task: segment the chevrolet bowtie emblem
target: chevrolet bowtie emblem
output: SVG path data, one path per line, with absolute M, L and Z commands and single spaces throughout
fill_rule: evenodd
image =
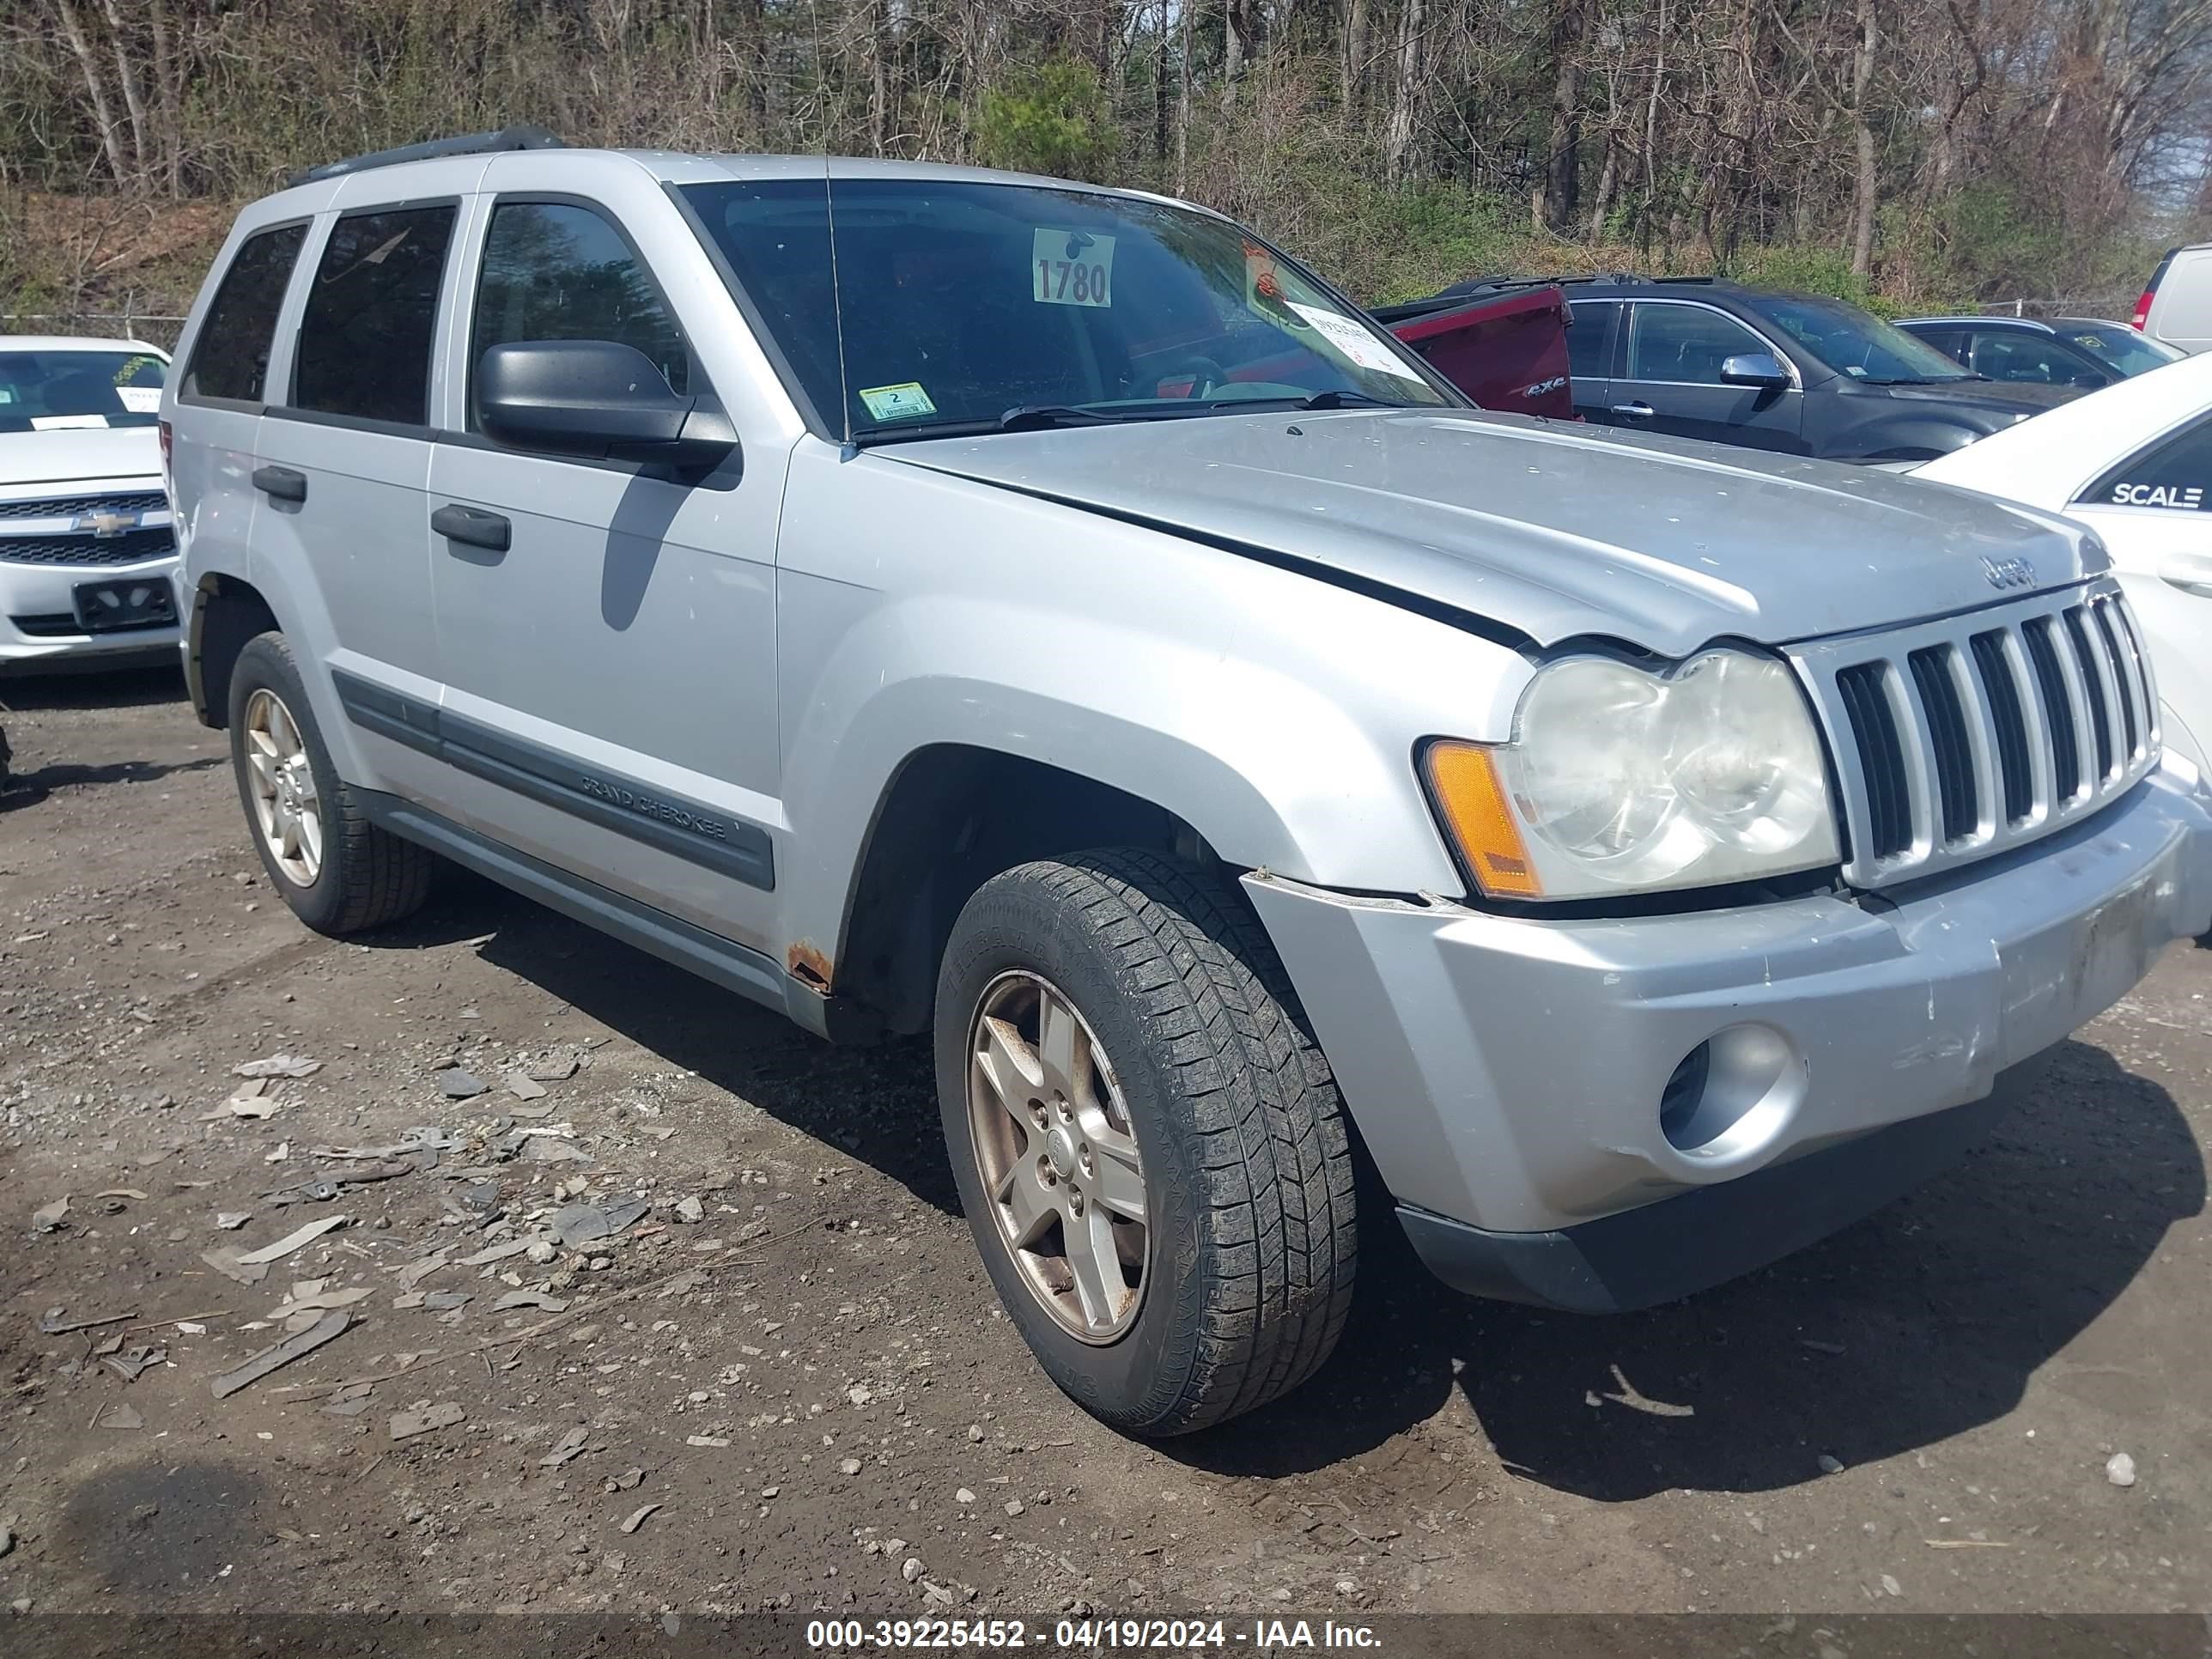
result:
M 140 526 L 143 515 L 136 512 L 98 509 L 78 515 L 72 524 L 72 530 L 78 533 L 89 533 L 98 538 L 112 538 Z

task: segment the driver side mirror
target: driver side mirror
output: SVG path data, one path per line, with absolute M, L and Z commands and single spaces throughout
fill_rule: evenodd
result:
M 1731 355 L 1723 362 L 1719 378 L 1725 384 L 1771 390 L 1787 388 L 1792 383 L 1788 370 L 1774 355 L 1766 351 Z
M 696 471 L 714 467 L 738 447 L 737 433 L 726 414 L 713 397 L 676 394 L 653 361 L 633 346 L 605 340 L 509 342 L 486 349 L 477 365 L 474 396 L 477 422 L 486 435 L 507 447 L 580 459 L 626 460 Z

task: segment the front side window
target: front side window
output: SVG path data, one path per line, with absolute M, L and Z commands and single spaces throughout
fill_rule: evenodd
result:
M 178 392 L 185 400 L 217 399 L 260 403 L 277 318 L 307 227 L 300 222 L 257 233 L 245 240 L 224 276 L 210 306 Z
M 156 419 L 166 368 L 163 359 L 150 352 L 44 348 L 34 350 L 0 350 L 0 433 L 152 425 Z
M 2185 354 L 2161 342 L 2152 340 L 2124 325 L 2116 325 L 2106 327 L 2060 329 L 2060 337 L 2125 376 L 2132 376 L 2181 359 Z
M 494 345 L 522 342 L 601 339 L 631 345 L 653 362 L 674 392 L 684 394 L 690 382 L 689 353 L 656 285 L 611 223 L 597 211 L 573 204 L 508 202 L 495 207 L 488 232 L 474 310 L 471 362 Z
M 1728 357 L 1750 354 L 1772 355 L 1767 344 L 1746 326 L 1717 312 L 1692 305 L 1640 303 L 1633 308 L 1627 378 L 1632 380 L 1712 386 L 1725 385 L 1720 371 Z
M 1611 378 L 1613 329 L 1620 307 L 1617 301 L 1577 302 L 1571 307 L 1571 325 L 1567 332 L 1571 377 L 1577 380 L 1600 380 Z
M 1971 378 L 1971 373 L 1928 343 L 1843 301 L 1806 295 L 1760 295 L 1755 307 L 1759 315 L 1790 336 L 1807 352 L 1833 372 L 1875 385 L 1944 383 Z
M 2095 367 L 2075 357 L 2053 337 L 2023 331 L 1984 331 L 1976 336 L 1970 364 L 1977 373 L 1993 381 L 2051 385 L 2071 385 L 2080 377 L 2096 375 Z
M 300 331 L 292 406 L 300 410 L 412 426 L 428 424 L 428 384 L 439 294 L 457 209 L 444 205 L 370 211 L 343 217 L 334 225 L 309 289 Z
M 1054 187 L 899 179 L 731 182 L 685 187 L 683 193 L 810 398 L 829 422 L 861 442 L 905 435 L 1208 415 L 1273 403 L 1458 406 L 1400 343 L 1260 240 L 1225 221 L 1168 204 Z
M 1967 359 L 1971 335 L 1961 330 L 1936 330 L 1923 328 L 1915 328 L 1905 331 L 1944 354 L 1956 362 L 1964 363 Z
M 2142 451 L 2094 483 L 2079 499 L 2080 504 L 2136 507 L 2191 513 L 2212 512 L 2212 416 L 2205 416 Z

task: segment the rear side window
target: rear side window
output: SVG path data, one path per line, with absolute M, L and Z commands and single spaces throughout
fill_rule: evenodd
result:
M 688 392 L 689 352 L 654 281 L 613 225 L 597 211 L 573 204 L 514 202 L 498 204 L 491 216 L 474 310 L 472 362 L 495 344 L 531 341 L 607 340 L 634 346 L 654 363 L 676 393 Z
M 241 244 L 210 307 L 178 393 L 185 400 L 226 399 L 255 403 L 262 401 L 276 318 L 307 228 L 301 222 L 256 233 Z
M 439 206 L 365 212 L 341 218 L 333 228 L 310 288 L 300 332 L 291 405 L 300 410 L 416 426 L 426 425 L 431 354 L 439 293 L 457 208 Z
M 1581 302 L 1570 307 L 1572 323 L 1567 332 L 1571 375 L 1576 380 L 1597 380 L 1611 378 L 1613 331 L 1620 307 L 1613 302 Z
M 2212 416 L 2205 416 L 2136 454 L 2093 485 L 2079 500 L 2081 504 L 2142 507 L 2183 512 L 2212 511 Z
M 1721 369 L 1727 358 L 1739 355 L 1771 352 L 1765 343 L 1739 322 L 1702 307 L 1671 304 L 1638 304 L 1633 310 L 1627 379 L 1633 380 L 1722 386 Z
M 1963 331 L 1912 328 L 1905 331 L 1962 364 L 1966 361 L 1969 335 Z

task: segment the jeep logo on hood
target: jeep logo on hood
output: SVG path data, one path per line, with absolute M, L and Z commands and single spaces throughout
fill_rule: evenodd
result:
M 2033 565 L 2025 558 L 2012 557 L 1998 559 L 1984 556 L 1980 562 L 1985 579 L 1992 587 L 2001 590 L 2022 589 L 2034 586 L 2036 579 Z

